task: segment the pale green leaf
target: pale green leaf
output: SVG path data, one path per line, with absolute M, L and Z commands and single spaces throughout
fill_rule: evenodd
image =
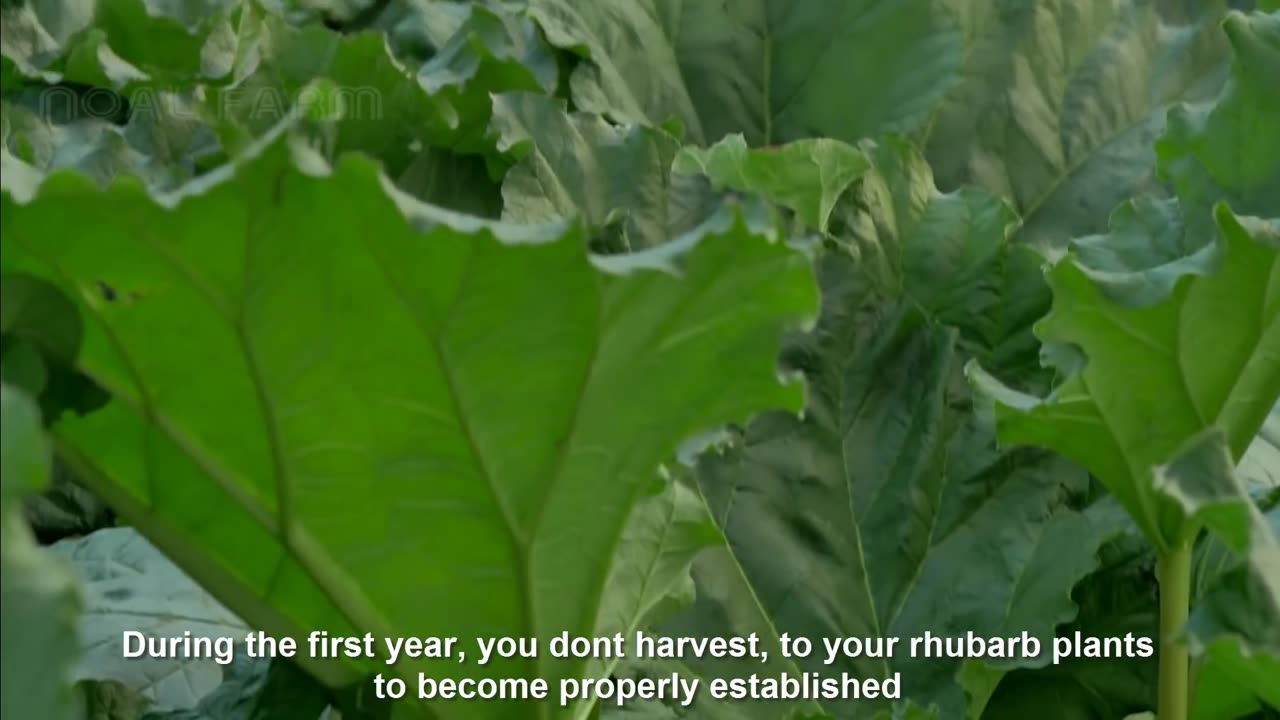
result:
M 52 546 L 49 551 L 75 567 L 84 584 L 84 614 L 81 619 L 80 635 L 83 648 L 75 679 L 112 680 L 150 700 L 156 710 L 192 708 L 201 698 L 221 683 L 224 667 L 214 658 L 162 657 L 125 657 L 124 631 L 138 631 L 153 639 L 180 638 L 187 632 L 194 638 L 230 638 L 238 647 L 237 652 L 244 652 L 243 640 L 249 629 L 142 537 L 132 528 L 107 528 L 81 538 L 64 540 Z
M 372 32 L 346 35 L 313 24 L 298 29 L 270 15 L 259 19 L 255 32 L 262 37 L 258 61 L 243 80 L 234 86 L 213 90 L 206 105 L 210 121 L 221 126 L 223 135 L 249 142 L 282 120 L 295 106 L 313 102 L 306 88 L 319 77 L 331 81 L 343 109 L 326 149 L 330 157 L 357 150 L 379 159 L 392 177 L 404 172 L 416 155 L 430 145 L 470 153 L 494 153 L 486 134 L 491 93 L 515 90 L 544 90 L 555 85 L 554 64 L 549 77 L 543 65 L 551 61 L 548 48 L 538 44 L 531 23 L 497 15 L 480 5 L 468 5 L 466 18 L 433 60 L 416 70 L 394 55 L 386 37 Z M 512 43 L 520 45 L 524 54 L 513 58 Z
M 84 107 L 87 95 L 41 90 L 32 99 L 34 106 L 6 103 L 3 107 L 1 134 L 7 150 L 17 159 L 42 173 L 72 167 L 96 179 L 104 186 L 119 174 L 133 174 L 156 188 L 170 189 L 193 177 L 201 160 L 219 151 L 214 132 L 196 120 L 190 102 L 179 96 L 160 93 L 136 96 L 127 119 L 118 125 L 100 116 L 74 117 L 61 122 L 49 115 Z

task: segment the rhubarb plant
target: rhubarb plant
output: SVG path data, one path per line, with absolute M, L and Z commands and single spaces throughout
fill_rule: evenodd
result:
M 634 718 L 1064 720 L 1157 712 L 1160 720 L 1232 720 L 1276 708 L 1280 615 L 1280 259 L 1280 15 L 1272 2 L 1160 0 L 839 0 L 835 2 L 626 0 L 13 0 L 0 7 L 0 370 L 4 383 L 4 698 L 6 716 L 128 720 Z M 226 668 L 168 658 L 126 659 L 107 641 L 131 624 L 155 636 L 267 633 L 274 636 L 513 637 L 544 643 L 563 634 L 696 638 L 755 635 L 768 659 L 503 656 L 487 662 L 402 657 L 245 658 Z M 735 678 L 811 674 L 903 679 L 901 697 L 765 700 L 697 694 L 692 702 L 489 702 L 373 695 L 372 675 L 415 681 L 433 679 Z M 912 637 L 1154 637 L 1159 658 L 945 657 L 785 656 L 783 639 Z

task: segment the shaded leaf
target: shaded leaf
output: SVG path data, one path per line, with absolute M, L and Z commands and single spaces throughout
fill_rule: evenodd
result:
M 1049 720 L 1086 720 L 1090 718 L 1118 718 L 1156 706 L 1157 658 L 1123 657 L 1101 658 L 1069 657 L 1052 666 L 1036 669 L 1021 669 L 999 674 L 981 719 L 986 720 L 1019 720 L 1029 715 Z M 1157 637 L 1158 629 L 1154 555 L 1113 497 L 1108 495 L 1092 504 L 1085 512 L 1101 519 L 1109 516 L 1125 526 L 1127 531 L 1100 549 L 1100 568 L 1076 586 L 1071 598 L 1081 607 L 1076 620 L 1059 628 L 1057 637 L 1070 637 L 1078 631 L 1086 637 Z M 988 675 L 996 674 L 986 667 Z
M 85 698 L 85 720 L 140 720 L 147 709 L 148 701 L 140 695 L 129 690 L 119 683 L 111 681 L 82 681 L 76 685 Z
M 27 498 L 24 504 L 25 515 L 37 538 L 43 544 L 49 544 L 68 537 L 84 535 L 114 525 L 115 515 L 102 500 L 82 486 L 71 473 L 64 462 L 55 457 L 53 461 L 52 486 L 40 495 Z
M 443 98 L 454 107 L 457 117 L 454 127 L 461 137 L 451 145 L 456 148 L 473 150 L 490 149 L 485 130 L 490 114 L 490 93 L 505 91 L 554 91 L 559 79 L 559 68 L 555 58 L 534 24 L 527 18 L 510 15 L 470 2 L 458 28 L 435 54 L 418 72 L 418 81 L 429 94 Z
M 845 261 L 829 255 L 824 270 L 824 315 L 815 334 L 804 339 L 787 355 L 809 378 L 811 395 L 803 419 L 777 412 L 753 421 L 739 442 L 700 465 L 700 483 L 757 598 L 779 632 L 810 636 L 819 647 L 821 637 L 911 637 L 929 631 L 940 636 L 1012 636 L 1024 631 L 1047 643 L 1058 625 L 1075 617 L 1069 590 L 1096 566 L 1098 547 L 1121 529 L 1114 521 L 1099 522 L 1063 506 L 1066 499 L 1085 488 L 1086 476 L 1064 461 L 1032 453 L 997 451 L 990 422 L 968 411 L 963 387 L 956 387 L 953 373 L 959 361 L 955 330 L 922 323 L 912 310 L 866 297 Z M 803 670 L 831 673 L 846 670 L 860 677 L 882 677 L 901 671 L 905 698 L 940 706 L 944 715 L 961 712 L 965 701 L 953 680 L 959 661 L 912 659 L 902 647 L 894 660 L 840 658 L 828 668 L 817 656 L 797 661 Z M 869 717 L 877 704 L 832 701 L 823 707 L 834 716 Z M 1001 666 L 1044 665 L 1043 658 L 996 661 Z
M 904 137 L 888 136 L 856 147 L 829 140 L 803 140 L 764 150 L 749 150 L 740 139 L 730 138 L 707 150 L 685 149 L 675 163 L 678 172 L 702 172 L 718 185 L 744 192 L 753 192 L 795 212 L 802 229 L 827 233 L 858 260 L 857 272 L 871 287 L 871 292 L 894 301 L 903 297 L 928 317 L 960 328 L 966 348 L 1000 367 L 1022 368 L 1037 358 L 1030 324 L 1048 307 L 1049 295 L 1039 269 L 1041 258 L 1033 252 L 1012 247 L 1005 241 L 1018 221 L 1009 205 L 976 187 L 943 194 L 935 186 L 931 170 L 918 150 Z

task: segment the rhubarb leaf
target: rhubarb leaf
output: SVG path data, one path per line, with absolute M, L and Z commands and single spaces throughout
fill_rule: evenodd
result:
M 773 227 L 738 205 L 727 205 L 696 230 L 645 252 L 604 257 L 586 253 L 580 226 L 492 224 L 425 205 L 394 189 L 367 158 L 351 155 L 330 167 L 284 124 L 238 162 L 170 195 L 152 196 L 135 182 L 116 182 L 104 193 L 73 172 L 50 175 L 29 203 L 3 198 L 4 263 L 49 277 L 78 302 L 89 326 L 77 366 L 117 398 L 103 411 L 57 425 L 58 442 L 84 478 L 200 583 L 252 626 L 283 636 L 318 628 L 335 635 L 552 637 L 564 631 L 586 635 L 595 627 L 617 540 L 637 496 L 684 439 L 771 406 L 798 409 L 803 393 L 778 379 L 776 355 L 782 331 L 815 310 L 816 290 L 806 254 L 772 239 Z M 431 671 L 438 677 L 564 677 L 579 674 L 586 660 L 497 658 L 488 665 L 404 659 L 390 670 L 377 661 L 308 661 L 308 668 L 333 685 L 356 679 L 366 670 Z M 430 702 L 455 717 L 529 717 L 521 703 Z M 538 704 L 540 717 L 569 712 Z M 190 382 L 190 367 L 202 367 L 200 383 Z M 341 205 L 340 216 L 315 212 Z
M 1002 442 L 1030 444 L 1051 448 L 1089 468 L 1124 505 L 1156 548 L 1174 547 L 1191 539 L 1193 528 L 1167 498 L 1155 491 L 1153 469 L 1169 461 L 1180 448 L 1208 427 L 1219 427 L 1225 434 L 1233 459 L 1242 456 L 1280 395 L 1280 297 L 1275 279 L 1280 270 L 1276 224 L 1235 216 L 1223 205 L 1215 213 L 1221 242 L 1173 286 L 1172 292 L 1155 304 L 1126 305 L 1108 296 L 1072 255 L 1058 262 L 1048 274 L 1055 298 L 1052 312 L 1038 324 L 1038 335 L 1046 342 L 1079 347 L 1088 363 L 1068 378 L 1044 400 L 1008 389 L 975 367 L 973 377 L 997 400 Z

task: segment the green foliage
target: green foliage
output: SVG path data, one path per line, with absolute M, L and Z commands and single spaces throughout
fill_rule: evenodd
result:
M 1181 102 L 1211 99 L 1220 77 L 1224 42 L 1218 26 L 1222 3 L 1074 2 L 1070 0 L 1002 0 L 979 2 L 952 1 L 971 37 L 967 72 L 939 108 L 929 134 L 929 157 L 945 187 L 973 181 L 1008 197 L 1025 220 L 1020 236 L 1037 244 L 1059 246 L 1076 236 L 1101 230 L 1111 209 L 1136 193 L 1161 192 L 1152 177 L 1153 142 L 1162 130 L 1168 110 Z
M 159 202 L 134 183 L 118 183 L 102 194 L 75 175 L 51 176 L 31 204 L 4 206 L 7 261 L 59 280 L 91 319 L 80 366 L 119 401 L 103 413 L 63 424 L 57 432 L 86 480 L 173 554 L 179 544 L 201 559 L 193 574 L 249 621 L 281 635 L 303 636 L 313 626 L 344 634 L 552 637 L 562 629 L 589 634 L 617 535 L 638 492 L 684 437 L 762 407 L 797 406 L 799 388 L 780 386 L 772 366 L 779 331 L 811 310 L 815 299 L 807 260 L 728 207 L 696 232 L 644 253 L 595 260 L 583 252 L 581 231 L 573 225 L 515 227 L 482 223 L 415 202 L 380 182 L 375 166 L 358 156 L 326 169 L 283 126 L 234 168 Z M 488 665 L 491 675 L 565 677 L 578 671 L 572 663 L 513 660 Z M 434 571 L 408 578 L 403 570 L 432 545 L 439 554 Z M 205 382 L 194 385 L 175 369 L 202 365 Z M 344 205 L 344 227 L 314 207 Z M 496 709 L 469 703 L 454 710 L 485 716 Z M 349 670 L 329 665 L 315 670 L 336 680 Z M 156 343 L 150 339 L 179 332 L 184 344 Z M 59 209 L 70 201 L 85 212 L 72 218 Z M 441 594 L 438 588 L 457 585 L 470 592 Z M 358 513 L 349 505 L 354 492 L 364 499 Z M 750 288 L 752 306 L 734 305 Z
M 1231 76 L 1214 103 L 1172 111 L 1168 130 L 1157 144 L 1161 173 L 1173 182 L 1180 200 L 1203 209 L 1220 200 L 1227 200 L 1238 213 L 1274 215 L 1280 191 L 1280 138 L 1266 129 L 1280 122 L 1280 94 L 1274 89 L 1274 79 L 1280 71 L 1280 15 L 1231 15 L 1223 26 L 1235 54 Z
M 629 0 L 13 0 L 2 7 L 0 370 L 5 383 L 5 711 L 19 717 L 67 717 L 73 676 L 93 717 L 207 720 L 316 716 L 339 708 L 343 718 L 927 718 L 1118 718 L 1155 708 L 1155 660 L 1027 657 L 1010 659 L 820 658 L 822 637 L 1144 635 L 1195 651 L 1193 718 L 1228 720 L 1275 705 L 1280 597 L 1276 536 L 1280 393 L 1280 144 L 1280 14 L 1189 0 L 842 0 L 836 2 Z M 115 663 L 93 644 L 130 624 L 164 632 L 242 632 L 240 621 L 274 635 L 508 636 L 757 634 L 769 659 L 507 659 L 490 663 L 357 660 L 242 661 L 176 695 L 160 681 L 187 666 Z M 698 697 L 692 706 L 370 701 L 370 673 L 414 679 L 420 670 L 441 677 L 737 677 L 809 671 L 903 677 L 902 701 L 757 702 Z M 47 540 L 90 531 L 60 544 L 89 590 L 78 664 L 67 648 L 73 600 L 67 569 L 34 546 L 24 513 Z M 1153 572 L 1181 552 L 1194 611 L 1159 630 Z M 783 657 L 781 635 L 814 639 L 813 658 Z M 102 500 L 131 528 L 102 529 Z M 180 629 L 154 611 L 186 606 Z M 34 603 L 60 611 L 11 622 Z
M 1007 441 L 1050 447 L 1090 468 L 1131 513 L 1151 542 L 1160 548 L 1176 547 L 1194 538 L 1198 527 L 1158 492 L 1156 468 L 1172 459 L 1179 449 L 1207 427 L 1221 428 L 1234 460 L 1241 457 L 1280 395 L 1280 368 L 1273 361 L 1280 351 L 1280 298 L 1275 296 L 1273 278 L 1280 270 L 1280 252 L 1274 240 L 1275 230 L 1257 223 L 1243 222 L 1222 205 L 1217 213 L 1222 242 L 1189 277 L 1176 284 L 1168 298 L 1150 306 L 1128 306 L 1112 301 L 1072 258 L 1058 263 L 1049 275 L 1054 294 L 1054 310 L 1037 326 L 1044 341 L 1080 348 L 1088 363 L 1043 401 L 1007 390 L 991 388 L 1001 402 L 1002 435 Z M 979 381 L 990 388 L 990 380 L 978 373 Z
M 6 384 L 0 387 L 0 542 L 0 581 L 3 585 L 0 619 L 4 623 L 0 651 L 6 660 L 0 668 L 0 696 L 5 717 L 40 717 L 52 720 L 69 720 L 76 717 L 77 709 L 71 690 L 71 672 L 78 641 L 75 622 L 80 605 L 75 578 L 64 564 L 51 558 L 35 542 L 19 508 L 23 497 L 40 491 L 49 483 L 50 463 L 48 441 L 42 436 L 38 411 L 34 403 L 20 391 Z
M 949 314 L 972 321 L 982 310 L 971 306 L 998 281 L 1013 213 L 986 193 L 939 194 L 917 155 L 905 144 L 891 140 L 843 168 L 868 170 L 846 228 L 835 232 L 846 251 L 826 254 L 821 269 L 825 310 L 815 332 L 795 340 L 783 357 L 809 380 L 810 396 L 803 419 L 784 412 L 762 416 L 721 456 L 707 456 L 698 477 L 710 509 L 727 534 L 745 574 L 778 632 L 811 637 L 820 648 L 822 637 L 908 637 L 929 631 L 948 636 L 971 630 L 987 637 L 1025 630 L 1044 640 L 1052 637 L 1054 625 L 1074 616 L 1069 589 L 1094 567 L 1097 547 L 1119 527 L 1060 507 L 1063 492 L 1082 492 L 1087 477 L 1054 458 L 996 452 L 989 422 L 965 410 L 969 393 L 953 379 L 964 354 Z M 807 142 L 772 153 L 747 154 L 725 147 L 703 164 L 727 182 L 770 193 L 769 160 L 820 169 L 810 180 L 776 182 L 784 206 L 796 206 L 792 188 L 804 187 L 833 206 L 848 180 L 837 172 L 823 172 L 834 152 L 858 158 L 851 146 L 821 148 Z M 965 702 L 952 680 L 955 663 L 861 658 L 836 665 L 859 676 L 886 677 L 897 670 L 910 680 L 910 696 L 954 714 Z M 1011 554 L 987 558 L 983 546 L 996 531 L 1018 538 Z M 1061 547 L 1068 536 L 1080 552 L 1045 562 L 1040 548 Z M 836 716 L 871 716 L 874 704 L 827 707 Z M 822 225 L 829 212 L 799 206 L 798 217 Z M 803 670 L 824 670 L 819 658 L 799 663 Z M 1034 566 L 1035 586 L 1020 582 Z M 972 582 L 972 596 L 955 593 Z M 907 206 L 894 200 L 906 197 L 920 200 Z

